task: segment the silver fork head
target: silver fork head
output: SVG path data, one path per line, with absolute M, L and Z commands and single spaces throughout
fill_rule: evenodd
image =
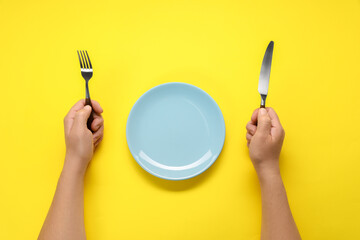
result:
M 80 64 L 81 69 L 81 73 L 83 77 L 86 81 L 90 80 L 93 74 L 93 70 L 91 62 L 88 54 L 87 51 L 79 51 L 79 50 L 77 51 Z

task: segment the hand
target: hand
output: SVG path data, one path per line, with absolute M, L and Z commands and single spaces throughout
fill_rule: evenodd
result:
M 87 127 L 87 122 L 92 110 L 90 106 L 85 106 L 85 100 L 82 99 L 75 104 L 70 110 L 64 119 L 64 124 L 66 148 L 66 156 L 64 166 L 74 171 L 84 174 L 96 148 L 99 145 L 103 138 L 104 125 L 104 121 L 101 115 L 103 111 L 98 102 L 93 100 L 92 101 L 93 109 L 95 113 L 93 115 L 94 119 L 91 125 L 92 132 Z
M 252 115 L 251 120 L 246 126 L 247 132 L 246 137 L 250 155 L 254 167 L 257 172 L 258 176 L 268 173 L 279 173 L 279 157 L 284 139 L 285 133 L 282 127 L 279 119 L 275 111 L 271 108 L 261 108 L 255 110 Z

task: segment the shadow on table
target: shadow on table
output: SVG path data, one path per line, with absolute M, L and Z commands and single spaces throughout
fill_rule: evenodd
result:
M 178 181 L 170 180 L 166 180 L 152 175 L 143 169 L 135 160 L 131 154 L 129 150 L 128 153 L 129 157 L 132 161 L 132 165 L 136 168 L 136 170 L 141 177 L 145 178 L 147 182 L 148 182 L 156 187 L 170 191 L 183 191 L 191 189 L 196 187 L 200 185 L 205 182 L 208 178 L 213 177 L 219 165 L 222 161 L 222 154 L 221 152 L 219 156 L 215 162 L 204 172 L 199 175 L 189 179 L 183 180 L 176 180 Z M 226 142 L 223 147 L 222 152 L 224 151 L 226 147 Z

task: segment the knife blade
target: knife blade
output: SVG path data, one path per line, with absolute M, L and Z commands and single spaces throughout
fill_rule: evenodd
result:
M 265 103 L 268 92 L 270 74 L 272 59 L 274 44 L 273 40 L 272 42 L 271 40 L 267 47 L 262 63 L 259 80 L 258 89 L 259 94 L 260 92 L 261 99 L 261 103 L 260 107 L 265 109 Z

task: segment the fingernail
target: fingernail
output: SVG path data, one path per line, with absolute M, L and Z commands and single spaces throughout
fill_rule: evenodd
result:
M 86 107 L 86 110 L 91 110 L 91 107 L 88 105 L 87 105 L 83 108 L 85 109 Z
M 266 109 L 264 108 L 260 108 L 260 115 L 266 115 L 267 113 Z

